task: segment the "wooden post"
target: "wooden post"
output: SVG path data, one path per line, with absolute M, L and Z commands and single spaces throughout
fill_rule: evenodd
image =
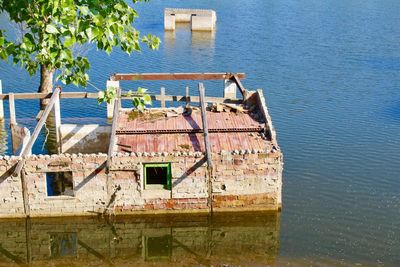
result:
M 161 108 L 165 108 L 166 104 L 165 101 L 166 103 L 165 98 L 165 89 L 166 88 L 162 87 L 160 89 L 160 96 Z
M 190 101 L 189 86 L 186 86 L 186 95 L 185 93 L 186 99 L 186 105 L 189 105 Z
M 11 93 L 9 95 L 9 103 L 10 119 L 10 127 L 11 125 L 15 125 L 17 124 L 16 120 L 15 105 L 14 99 L 14 95 L 15 94 Z
M 224 98 L 232 99 L 236 99 L 237 86 L 236 82 L 235 82 L 230 79 L 225 79 L 224 82 Z
M 246 94 L 246 90 L 240 80 L 240 77 L 236 74 L 234 74 L 233 77 L 234 82 L 235 82 L 239 89 L 239 90 L 241 93 L 243 97 L 244 98 Z
M 42 128 L 46 121 L 49 114 L 53 107 L 56 100 L 56 96 L 60 94 L 60 88 L 57 87 L 54 91 L 52 96 L 49 101 L 49 102 L 44 111 L 44 112 L 36 126 L 32 135 L 28 143 L 24 149 L 22 151 L 21 155 L 22 159 L 18 162 L 14 171 L 12 175 L 15 177 L 17 177 L 19 173 L 20 173 L 25 162 L 25 161 L 24 157 L 28 155 L 32 149 L 32 147 L 38 136 Z
M 108 201 L 107 209 L 104 211 L 105 215 L 107 212 L 110 216 L 112 214 L 109 212 L 110 206 L 113 201 L 112 197 L 113 193 L 112 185 L 113 185 L 111 176 L 110 171 L 111 166 L 111 162 L 113 155 L 114 145 L 116 141 L 116 131 L 118 123 L 118 120 L 121 103 L 121 90 L 119 87 L 117 90 L 117 98 L 115 101 L 112 120 L 112 124 L 110 140 L 107 157 L 106 164 L 106 186 Z
M 60 96 L 58 93 L 55 98 L 54 106 L 55 122 L 56 139 L 58 147 L 58 153 L 62 153 L 62 147 L 61 134 L 60 129 L 61 131 L 61 122 L 60 103 Z M 61 87 L 60 90 L 61 92 Z
M 206 111 L 204 87 L 202 83 L 199 83 L 199 93 L 200 103 L 202 122 L 204 135 L 205 149 L 207 160 L 207 171 L 208 181 L 207 179 L 208 187 L 208 197 L 209 195 L 208 204 L 211 213 L 213 213 L 212 198 L 212 171 L 213 167 L 211 155 L 211 149 L 209 139 L 208 124 L 207 122 Z
M 16 144 L 15 127 L 17 124 L 16 120 L 15 107 L 14 95 L 15 94 L 11 93 L 9 95 L 9 105 L 10 123 L 11 141 L 12 146 L 12 150 L 13 154 L 15 154 L 17 149 Z
M 0 120 L 3 119 L 4 119 L 4 111 L 3 100 L 0 100 Z M 2 82 L 0 79 L 0 94 L 2 94 Z
M 107 102 L 107 119 L 111 119 L 113 116 L 114 107 L 115 103 L 115 100 L 113 100 L 109 105 Z M 111 88 L 117 88 L 117 91 L 120 87 L 120 85 L 119 81 L 109 80 L 107 80 L 106 86 L 108 90 Z
M 30 217 L 30 210 L 28 194 L 27 183 L 24 170 L 21 173 L 21 179 L 22 189 L 22 193 L 24 208 L 25 215 L 28 217 Z

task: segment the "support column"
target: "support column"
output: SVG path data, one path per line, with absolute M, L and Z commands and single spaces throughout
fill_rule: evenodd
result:
M 236 99 L 237 98 L 236 94 L 237 90 L 237 84 L 233 81 L 229 79 L 225 79 L 224 82 L 224 98 L 232 99 Z
M 208 196 L 208 204 L 209 210 L 212 215 L 213 211 L 213 203 L 212 186 L 212 182 L 213 166 L 211 152 L 211 147 L 209 139 L 208 125 L 206 113 L 205 92 L 205 91 L 204 87 L 202 83 L 199 83 L 199 93 L 200 103 L 202 122 L 204 135 L 205 151 L 207 162 L 207 174 Z
M 112 103 L 107 103 L 107 119 L 112 119 L 114 110 L 115 100 L 114 100 L 110 102 Z M 119 81 L 117 81 L 107 80 L 106 86 L 107 90 L 110 90 L 112 88 L 117 88 L 117 90 L 120 86 L 120 85 Z
M 15 105 L 14 99 L 14 95 L 15 94 L 11 93 L 9 95 L 9 105 L 10 121 L 10 126 L 15 125 L 17 124 L 16 120 Z
M 165 108 L 166 107 L 165 94 L 165 89 L 166 88 L 162 87 L 160 89 L 160 95 L 161 99 L 160 100 L 161 104 L 161 108 Z
M 58 150 L 58 153 L 62 153 L 62 148 L 61 131 L 60 133 L 61 126 L 61 122 L 60 103 L 60 95 L 59 93 L 56 97 L 54 105 L 55 123 L 56 138 Z
M 164 16 L 164 29 L 168 31 L 174 31 L 175 29 L 175 14 L 169 14 L 165 13 Z

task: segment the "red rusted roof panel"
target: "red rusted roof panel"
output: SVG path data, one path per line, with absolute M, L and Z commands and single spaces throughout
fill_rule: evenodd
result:
M 170 153 L 180 151 L 195 152 L 199 151 L 204 152 L 204 138 L 202 133 L 175 133 L 173 134 L 137 134 L 117 135 L 117 151 L 122 152 L 168 152 Z M 248 133 L 244 132 L 230 133 L 222 132 L 224 133 L 210 133 L 209 135 L 211 148 L 212 152 L 216 153 L 225 150 L 229 151 L 247 149 L 267 149 L 269 142 L 263 139 L 259 133 Z
M 194 112 L 190 115 L 185 116 L 181 114 L 174 117 L 149 119 L 145 120 L 139 119 L 129 119 L 128 112 L 122 112 L 119 117 L 117 131 L 117 151 L 122 152 L 168 152 L 170 153 L 180 151 L 195 152 L 199 151 L 204 152 L 204 139 L 202 131 L 202 121 L 200 112 Z M 209 132 L 211 150 L 215 153 L 224 150 L 230 151 L 234 150 L 251 149 L 266 149 L 270 142 L 262 138 L 260 132 L 265 125 L 253 118 L 253 116 L 247 113 L 221 112 L 206 111 Z
M 129 119 L 128 112 L 124 112 L 119 116 L 117 130 L 117 134 L 130 133 L 140 133 L 173 132 L 197 132 L 202 130 L 202 121 L 200 112 L 194 112 L 190 115 L 179 115 L 175 117 L 163 118 L 157 118 L 153 120 Z M 250 115 L 246 113 L 220 112 L 221 113 L 208 111 L 207 110 L 206 115 L 210 132 L 223 131 L 241 131 L 252 130 L 254 131 L 259 130 L 263 127 L 263 123 L 261 123 L 256 120 Z

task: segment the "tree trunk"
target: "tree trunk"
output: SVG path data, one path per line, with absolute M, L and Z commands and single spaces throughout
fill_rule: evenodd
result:
M 40 84 L 38 92 L 41 93 L 50 93 L 52 92 L 53 84 L 53 80 L 54 70 L 49 70 L 46 66 L 42 65 L 40 67 Z M 49 101 L 49 99 L 41 99 L 40 102 L 40 107 L 43 111 L 47 105 Z

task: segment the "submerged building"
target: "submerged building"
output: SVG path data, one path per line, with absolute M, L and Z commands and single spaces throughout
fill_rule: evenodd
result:
M 251 91 L 244 88 L 240 80 L 245 74 L 215 73 L 192 73 L 164 74 L 114 74 L 108 84 L 118 88 L 119 98 L 108 107 L 112 122 L 112 126 L 63 124 L 59 113 L 60 99 L 78 97 L 79 93 L 61 93 L 58 89 L 53 93 L 47 110 L 41 115 L 38 125 L 32 135 L 19 136 L 16 145 L 21 144 L 18 156 L 0 158 L 0 217 L 89 215 L 100 214 L 185 213 L 199 212 L 280 210 L 282 203 L 282 177 L 283 159 L 262 90 Z M 198 86 L 198 95 L 190 95 L 188 89 L 185 96 L 166 95 L 163 87 L 159 95 L 152 95 L 153 102 L 160 104 L 141 112 L 121 107 L 121 99 L 126 97 L 118 83 L 123 80 L 223 80 L 223 97 L 207 97 L 202 82 Z M 43 121 L 53 107 L 55 111 L 55 130 L 58 143 L 58 153 L 51 155 L 30 155 L 31 149 Z M 84 97 L 91 98 L 87 92 Z M 239 99 L 236 91 L 241 92 Z M 25 132 L 18 129 L 18 133 Z

